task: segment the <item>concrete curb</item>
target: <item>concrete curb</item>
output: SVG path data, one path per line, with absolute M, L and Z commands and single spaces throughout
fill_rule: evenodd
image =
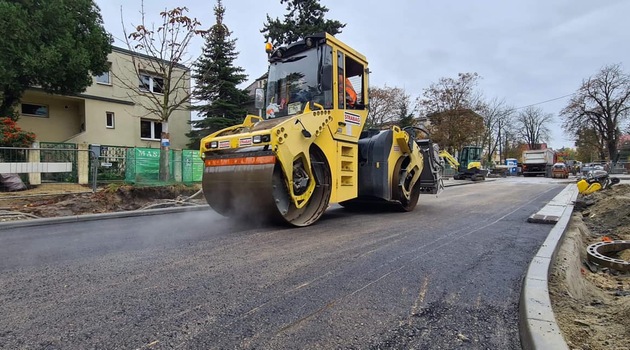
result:
M 570 350 L 557 324 L 551 305 L 548 288 L 548 281 L 550 270 L 571 217 L 575 201 L 578 194 L 577 186 L 571 183 L 546 206 L 554 206 L 556 211 L 560 201 L 564 201 L 564 209 L 548 236 L 531 262 L 523 281 L 519 305 L 519 329 L 522 348 L 526 350 L 541 350 L 545 349 Z
M 444 187 L 452 187 L 468 185 L 476 184 L 480 184 L 488 182 L 492 182 L 497 180 L 497 178 L 492 178 L 488 179 L 488 178 L 482 181 L 461 180 L 452 180 L 455 181 L 459 181 L 457 182 L 452 182 L 446 183 L 445 182 Z
M 0 231 L 2 230 L 25 227 L 42 226 L 42 225 L 68 223 L 72 222 L 104 220 L 108 219 L 156 215 L 194 211 L 198 211 L 211 210 L 209 206 L 205 205 L 198 206 L 191 206 L 168 208 L 164 208 L 141 210 L 95 214 L 77 215 L 61 217 L 35 219 L 4 222 L 0 223 Z

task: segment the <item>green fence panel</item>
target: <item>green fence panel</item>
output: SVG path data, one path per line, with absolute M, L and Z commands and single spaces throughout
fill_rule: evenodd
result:
M 193 150 L 182 150 L 182 182 L 188 183 L 193 182 L 200 182 L 202 178 L 204 166 L 203 162 L 199 156 L 199 151 Z
M 136 174 L 135 163 L 136 155 L 135 148 L 129 148 L 126 153 L 125 170 L 125 181 L 131 183 L 135 182 Z
M 202 159 L 198 156 L 199 152 L 198 151 L 194 151 L 193 164 L 193 182 L 201 182 L 202 180 L 204 169 L 204 163 Z
M 125 181 L 132 183 L 143 183 L 147 184 L 160 182 L 159 177 L 159 171 L 160 149 L 154 148 L 134 148 L 127 151 L 126 172 Z M 171 181 L 172 179 L 174 160 L 174 156 L 173 151 L 169 151 Z
M 131 148 L 127 150 L 125 164 L 125 182 L 139 184 L 151 184 L 162 183 L 159 180 L 159 167 L 160 149 L 154 148 Z M 203 174 L 204 166 L 203 162 L 199 156 L 199 151 L 195 150 L 181 150 L 181 160 L 176 160 L 176 156 L 174 150 L 169 150 L 170 162 L 170 177 L 169 182 L 180 181 L 184 183 L 188 183 L 201 182 Z M 181 180 L 179 176 L 175 177 L 176 173 L 181 175 Z

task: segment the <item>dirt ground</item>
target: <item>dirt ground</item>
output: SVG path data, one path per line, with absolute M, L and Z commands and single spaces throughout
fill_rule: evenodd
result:
M 15 192 L 0 192 L 0 222 L 33 218 L 42 218 L 101 213 L 173 206 L 194 205 L 207 205 L 202 193 L 198 192 L 202 187 L 198 185 L 181 185 L 146 187 L 137 187 L 125 185 L 111 185 L 99 189 L 94 193 L 88 188 L 77 185 L 59 187 L 42 185 L 25 191 Z
M 578 198 L 572 220 L 557 256 L 550 280 L 549 290 L 555 315 L 566 341 L 571 349 L 597 350 L 630 350 L 630 272 L 623 273 L 587 262 L 586 249 L 588 245 L 602 241 L 607 237 L 613 240 L 630 240 L 630 185 L 616 185 L 609 189 Z M 610 257 L 626 260 L 630 260 L 630 250 L 625 250 Z

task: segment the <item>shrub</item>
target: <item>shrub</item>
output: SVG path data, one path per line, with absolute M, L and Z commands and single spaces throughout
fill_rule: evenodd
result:
M 0 147 L 30 147 L 33 142 L 34 142 L 36 137 L 34 133 L 24 131 L 17 125 L 16 121 L 9 117 L 2 117 L 0 120 Z

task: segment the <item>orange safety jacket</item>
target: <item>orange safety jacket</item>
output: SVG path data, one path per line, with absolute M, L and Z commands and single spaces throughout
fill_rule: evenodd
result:
M 348 78 L 345 78 L 345 89 L 346 99 L 349 106 L 354 107 L 355 104 L 357 100 L 357 94 L 351 83 Z M 342 75 L 340 75 L 339 78 L 339 82 L 343 81 L 344 79 Z M 341 84 L 339 87 L 340 93 L 341 95 Z

